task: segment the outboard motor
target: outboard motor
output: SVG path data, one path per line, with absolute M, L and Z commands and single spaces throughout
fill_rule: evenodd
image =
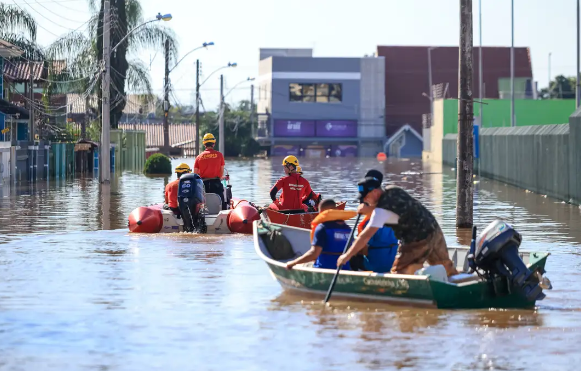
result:
M 491 282 L 495 290 L 498 294 L 498 287 L 496 286 L 497 278 L 505 278 L 508 292 L 514 290 L 518 290 L 525 296 L 528 301 L 542 300 L 545 296 L 542 292 L 542 288 L 540 284 L 539 277 L 544 271 L 535 274 L 528 269 L 518 254 L 518 250 L 522 240 L 521 235 L 508 224 L 497 219 L 487 227 L 482 233 L 475 246 L 471 248 L 471 256 L 468 258 L 471 268 L 480 270 L 484 272 L 483 276 Z
M 203 210 L 205 206 L 205 193 L 203 181 L 198 174 L 186 174 L 181 176 L 178 186 L 178 205 L 181 212 L 184 225 L 184 231 L 189 232 L 193 232 L 206 233 L 207 229 L 204 216 Z

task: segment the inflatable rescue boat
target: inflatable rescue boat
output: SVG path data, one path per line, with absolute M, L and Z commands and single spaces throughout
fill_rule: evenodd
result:
M 128 229 L 133 233 L 168 233 L 191 232 L 218 234 L 240 233 L 247 234 L 252 234 L 252 221 L 260 219 L 259 213 L 256 207 L 246 200 L 228 199 L 232 188 L 228 184 L 223 197 L 227 198 L 228 210 L 222 210 L 222 198 L 219 194 L 205 193 L 203 181 L 197 174 L 188 174 L 181 177 L 178 188 L 178 203 L 181 214 L 179 218 L 171 209 L 164 209 L 164 204 L 158 204 L 138 207 L 129 214 Z

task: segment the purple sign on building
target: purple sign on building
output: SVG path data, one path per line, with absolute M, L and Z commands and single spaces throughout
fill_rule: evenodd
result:
M 274 137 L 311 137 L 315 136 L 315 121 L 310 121 L 284 120 L 274 120 Z
M 316 121 L 316 137 L 357 137 L 357 121 L 346 121 L 328 120 L 323 121 Z

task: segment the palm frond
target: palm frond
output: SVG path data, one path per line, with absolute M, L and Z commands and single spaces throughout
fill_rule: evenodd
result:
M 164 44 L 166 39 L 169 40 L 170 52 L 169 54 L 170 58 L 170 62 L 176 62 L 178 54 L 178 44 L 176 36 L 172 29 L 159 25 L 159 23 L 151 23 L 146 25 L 141 29 L 133 33 L 129 38 L 129 51 L 135 53 L 143 51 L 145 49 L 164 50 Z
M 29 36 L 32 41 L 36 39 L 37 28 L 36 23 L 32 15 L 22 8 L 2 3 L 0 3 L 0 31 L 3 33 L 17 33 L 21 32 Z
M 77 58 L 81 54 L 86 54 L 88 50 L 92 48 L 92 40 L 82 33 L 77 31 L 73 31 L 58 39 L 47 48 L 47 56 L 53 60 L 63 59 L 69 61 Z
M 146 92 L 148 96 L 152 95 L 152 88 L 148 69 L 142 61 L 136 60 L 132 60 L 128 62 L 129 69 L 128 67 L 126 78 L 126 82 L 128 90 L 139 92 L 141 93 Z
M 19 48 L 24 52 L 20 58 L 14 58 L 17 59 L 39 61 L 45 60 L 46 54 L 42 47 L 31 41 L 23 35 L 21 34 L 8 33 L 0 32 L 0 39 L 4 40 L 14 45 Z
M 143 23 L 143 13 L 141 5 L 139 0 L 126 0 L 125 6 L 126 10 L 127 24 L 127 29 L 131 29 L 142 23 Z

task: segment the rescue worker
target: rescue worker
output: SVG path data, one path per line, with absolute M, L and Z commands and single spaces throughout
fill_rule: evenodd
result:
M 321 194 L 314 193 L 314 190 L 310 200 L 306 201 L 308 200 L 303 199 L 302 202 L 307 205 L 308 212 L 317 212 L 317 211 L 319 207 L 319 203 L 321 202 L 322 196 Z M 303 174 L 301 166 L 297 166 L 296 172 L 297 172 L 302 178 Z M 309 196 L 305 196 L 305 198 L 307 197 Z M 281 196 L 282 198 L 282 193 Z
M 407 274 L 414 274 L 417 270 L 421 269 L 426 261 L 431 265 L 443 265 L 448 275 L 452 276 L 458 273 L 448 253 L 445 238 L 437 221 L 430 211 L 417 200 L 400 187 L 390 185 L 381 190 L 381 183 L 377 178 L 368 177 L 358 183 L 361 204 L 358 208 L 358 212 L 365 215 L 371 214 L 370 221 L 354 243 L 345 254 L 341 255 L 337 261 L 337 265 L 343 265 L 364 248 L 377 231 L 385 225 L 390 225 L 399 241 L 399 251 L 390 273 Z
M 274 209 L 283 210 L 302 210 L 306 212 L 308 209 L 306 203 L 315 197 L 308 181 L 299 175 L 296 170 L 299 165 L 298 159 L 294 156 L 291 155 L 284 158 L 282 163 L 286 176 L 280 178 L 272 188 L 270 192 L 270 195 L 273 202 L 270 207 Z M 277 193 L 282 190 L 279 200 L 276 199 Z
M 296 171 L 298 174 L 302 176 L 303 174 L 301 166 L 297 166 Z
M 191 173 L 191 168 L 186 163 L 182 163 L 176 167 L 175 172 L 177 175 L 177 179 L 167 184 L 165 188 L 165 203 L 164 208 L 167 209 L 167 208 L 171 209 L 174 214 L 181 217 L 181 214 L 178 203 L 178 195 L 179 181 L 181 176 L 185 174 Z
M 214 147 L 216 143 L 216 140 L 213 134 L 208 133 L 203 136 L 203 145 L 205 146 L 205 150 L 200 154 L 197 157 L 194 164 L 194 173 L 199 175 L 203 180 L 206 193 L 213 193 L 219 195 L 222 200 L 222 208 L 223 210 L 227 209 L 227 201 L 225 196 L 224 187 L 221 181 L 223 177 L 225 163 L 223 154 L 215 150 Z

